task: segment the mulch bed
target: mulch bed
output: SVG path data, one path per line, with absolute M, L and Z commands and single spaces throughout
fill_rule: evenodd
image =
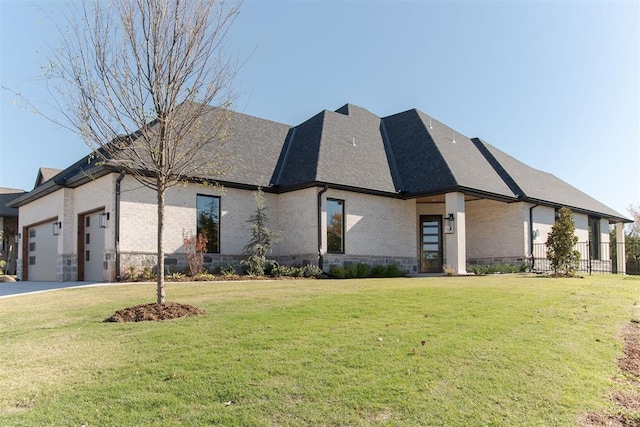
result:
M 160 321 L 180 318 L 183 317 L 199 315 L 206 315 L 205 311 L 190 305 L 168 302 L 170 303 L 158 304 L 153 303 L 129 307 L 118 311 L 112 316 L 104 320 L 104 322 L 129 322 L 152 321 Z

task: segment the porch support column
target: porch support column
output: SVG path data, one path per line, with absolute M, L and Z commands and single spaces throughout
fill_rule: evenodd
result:
M 626 274 L 626 251 L 624 227 L 624 223 L 620 222 L 615 224 L 616 236 L 617 270 L 618 274 Z
M 445 236 L 446 250 L 446 262 L 449 267 L 453 268 L 456 274 L 466 274 L 466 236 L 465 213 L 465 205 L 464 194 L 459 192 L 454 192 L 445 194 L 445 232 L 447 224 L 452 226 L 452 232 L 446 232 Z M 446 220 L 449 214 L 453 214 L 453 221 Z

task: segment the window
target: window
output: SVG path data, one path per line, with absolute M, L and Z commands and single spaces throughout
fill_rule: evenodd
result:
M 206 236 L 208 240 L 207 245 L 207 253 L 220 253 L 220 198 L 215 196 L 197 195 L 197 234 L 202 234 Z
M 344 201 L 335 199 L 327 199 L 327 221 L 327 253 L 344 253 Z
M 90 227 L 90 216 L 86 216 L 85 219 L 85 227 L 88 228 Z
M 600 258 L 601 237 L 600 230 L 600 219 L 593 217 L 589 217 L 588 223 L 589 225 L 588 229 L 589 233 L 589 242 L 590 258 L 594 260 L 599 260 Z

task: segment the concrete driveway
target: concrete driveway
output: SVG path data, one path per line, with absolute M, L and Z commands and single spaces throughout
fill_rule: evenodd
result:
M 51 291 L 59 289 L 100 285 L 103 283 L 97 282 L 82 282 L 78 281 L 74 282 L 47 282 L 25 281 L 18 281 L 14 282 L 0 282 L 0 298 L 5 298 L 18 295 L 25 294 Z

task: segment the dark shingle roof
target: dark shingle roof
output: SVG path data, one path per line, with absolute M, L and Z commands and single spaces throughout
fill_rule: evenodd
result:
M 360 107 L 347 104 L 335 111 L 325 110 L 295 127 L 233 112 L 228 124 L 234 130 L 222 150 L 227 154 L 223 158 L 228 170 L 221 176 L 208 172 L 208 165 L 198 169 L 199 178 L 221 181 L 225 185 L 247 187 L 263 186 L 267 191 L 282 192 L 304 187 L 326 185 L 376 194 L 407 198 L 458 191 L 468 194 L 508 201 L 527 201 L 555 206 L 565 205 L 584 212 L 598 214 L 608 218 L 630 221 L 625 217 L 554 176 L 530 167 L 477 138 L 470 139 L 415 109 L 382 118 Z M 90 179 L 114 171 L 109 165 L 103 166 L 85 157 L 14 202 L 17 207 L 51 192 L 63 185 L 75 187 Z M 203 151 L 202 164 L 219 159 L 215 148 Z M 214 116 L 222 111 L 212 108 L 204 112 L 203 123 L 213 123 Z M 39 180 L 45 177 L 41 170 Z
M 295 128 L 290 139 L 285 145 L 281 170 L 276 174 L 277 184 L 284 188 L 297 186 L 310 183 L 324 183 L 347 187 L 360 188 L 380 192 L 396 193 L 396 191 L 380 130 L 380 118 L 364 109 L 348 104 L 333 112 L 326 110 Z
M 512 198 L 516 196 L 477 149 L 470 139 L 415 109 L 387 117 L 383 119 L 404 191 L 407 195 L 417 195 L 456 190 L 470 190 L 499 197 Z
M 25 194 L 25 190 L 5 188 L 0 188 L 0 217 L 18 217 L 18 208 L 13 208 L 7 207 L 6 204 Z
M 588 195 L 553 175 L 529 166 L 523 163 L 493 146 L 479 139 L 473 141 L 485 148 L 488 152 L 500 165 L 507 174 L 518 186 L 524 194 L 524 198 L 558 206 L 566 206 L 575 209 L 620 219 L 627 220 L 624 216 Z
M 255 186 L 268 187 L 281 152 L 283 143 L 291 129 L 290 126 L 242 114 L 236 113 L 231 116 L 229 124 L 233 130 L 233 134 L 224 146 L 224 151 L 228 153 L 226 161 L 229 170 L 218 178 L 222 181 L 238 183 Z

